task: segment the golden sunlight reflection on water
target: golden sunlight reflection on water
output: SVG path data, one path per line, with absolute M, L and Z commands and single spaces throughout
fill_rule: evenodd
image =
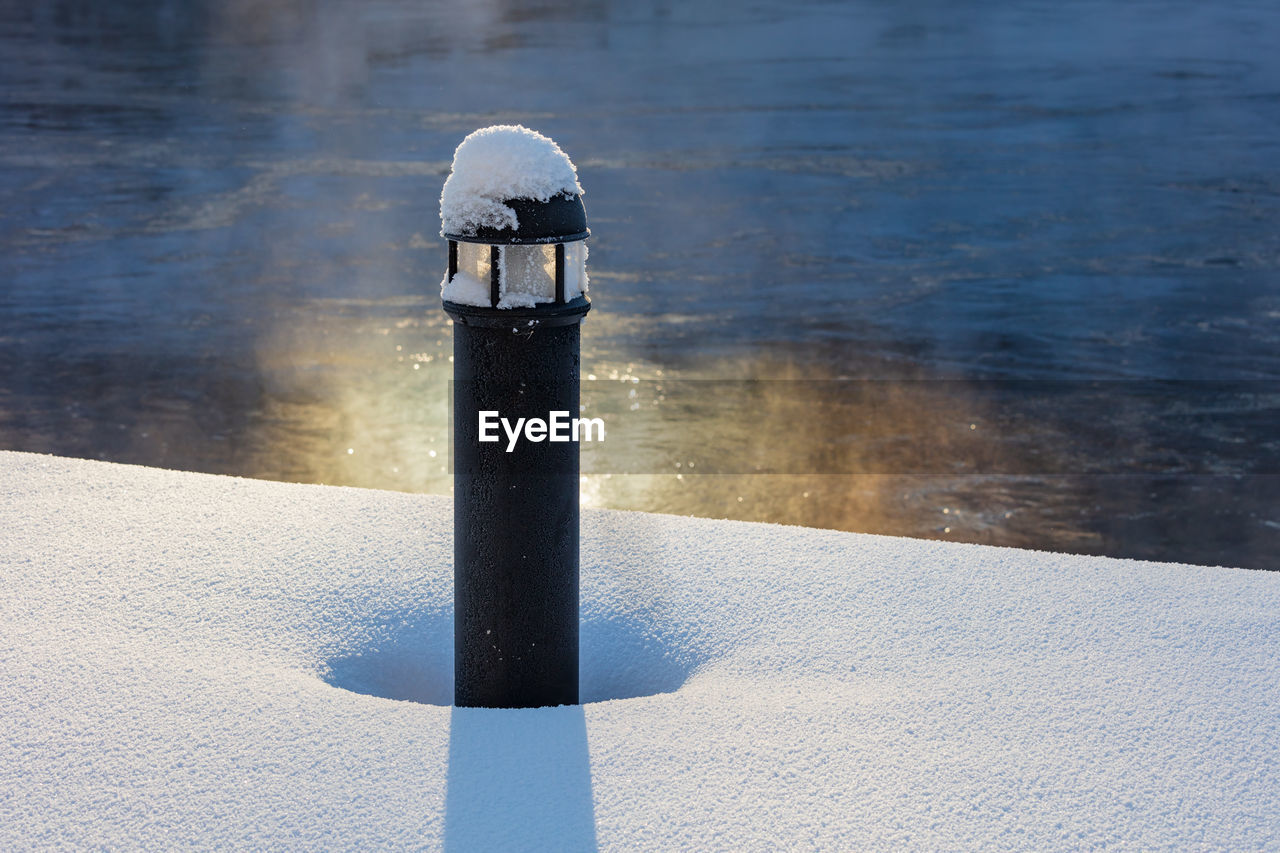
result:
M 924 377 L 910 366 L 836 357 L 792 344 L 681 361 L 669 351 L 644 348 L 651 317 L 637 320 L 600 311 L 589 316 L 583 331 L 582 414 L 606 420 L 607 440 L 582 446 L 582 505 L 1132 557 L 1219 563 L 1224 552 L 1242 555 L 1239 564 L 1265 567 L 1269 558 L 1267 516 L 1250 525 L 1257 507 L 1280 505 L 1280 476 L 1262 469 L 1247 477 L 1248 431 L 1275 406 L 1266 393 L 1236 394 L 1222 406 L 1197 404 L 1193 388 L 1148 388 L 1140 383 L 981 383 Z M 316 299 L 305 307 L 305 322 L 287 313 L 259 319 L 254 364 L 242 367 L 240 381 L 227 380 L 164 393 L 146 387 L 98 404 L 130 415 L 105 425 L 70 413 L 68 429 L 54 436 L 37 420 L 9 428 L 10 440 L 24 449 L 269 479 L 449 495 L 452 328 L 433 296 L 360 300 Z
M 583 446 L 582 504 L 587 507 L 631 509 L 1010 545 L 1045 544 L 1071 550 L 1092 550 L 1101 539 L 1067 509 L 1079 494 L 1056 477 L 985 473 L 1013 449 L 977 427 L 999 420 L 976 401 L 965 401 L 959 384 L 919 382 L 862 383 L 835 376 L 832 370 L 758 354 L 708 362 L 695 371 L 665 366 L 609 346 L 594 346 L 589 335 L 583 348 L 583 414 L 604 417 L 610 431 L 604 443 Z M 250 476 L 447 495 L 451 491 L 448 444 L 452 338 L 448 322 L 428 300 L 375 317 L 322 305 L 320 327 L 280 324 L 258 346 L 263 397 L 245 441 L 254 446 Z

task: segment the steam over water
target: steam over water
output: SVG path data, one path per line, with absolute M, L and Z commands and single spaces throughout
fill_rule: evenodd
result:
M 586 504 L 1137 557 L 1276 569 L 1280 563 L 1280 39 L 1280 8 L 1242 2 L 758 3 L 730 12 L 715 2 L 255 2 L 0 3 L 0 447 L 284 480 L 447 493 L 451 332 L 436 292 L 446 261 L 437 202 L 455 145 L 477 126 L 518 122 L 553 137 L 577 164 L 590 224 L 591 313 L 583 326 L 583 404 L 610 425 L 605 442 L 582 447 Z

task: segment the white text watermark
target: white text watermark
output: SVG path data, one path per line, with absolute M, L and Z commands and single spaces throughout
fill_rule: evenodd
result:
M 537 443 L 545 440 L 555 442 L 603 441 L 605 437 L 605 426 L 602 418 L 569 418 L 569 411 L 551 411 L 548 418 L 519 418 L 513 423 L 495 410 L 483 410 L 478 413 L 478 440 L 483 443 L 499 442 L 501 438 L 497 431 L 500 426 L 507 439 L 506 453 L 512 452 L 521 436 L 529 441 Z

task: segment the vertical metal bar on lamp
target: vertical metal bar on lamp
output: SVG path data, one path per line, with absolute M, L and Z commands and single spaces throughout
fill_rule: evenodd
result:
M 496 308 L 500 300 L 500 272 L 501 246 L 493 245 L 490 251 L 490 306 Z
M 563 304 L 565 300 L 565 247 L 563 243 L 557 243 L 555 246 L 554 270 L 555 288 L 555 304 Z

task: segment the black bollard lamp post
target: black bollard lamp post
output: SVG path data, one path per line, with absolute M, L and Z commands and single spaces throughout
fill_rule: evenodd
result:
M 578 703 L 579 444 L 533 428 L 512 431 L 512 425 L 579 417 L 580 323 L 588 311 L 585 239 L 589 234 L 574 166 L 553 141 L 522 127 L 500 126 L 473 132 L 458 148 L 441 200 L 442 232 L 449 245 L 448 272 L 442 284 L 443 307 L 454 322 L 453 449 L 455 515 L 455 705 L 466 707 L 536 707 Z

